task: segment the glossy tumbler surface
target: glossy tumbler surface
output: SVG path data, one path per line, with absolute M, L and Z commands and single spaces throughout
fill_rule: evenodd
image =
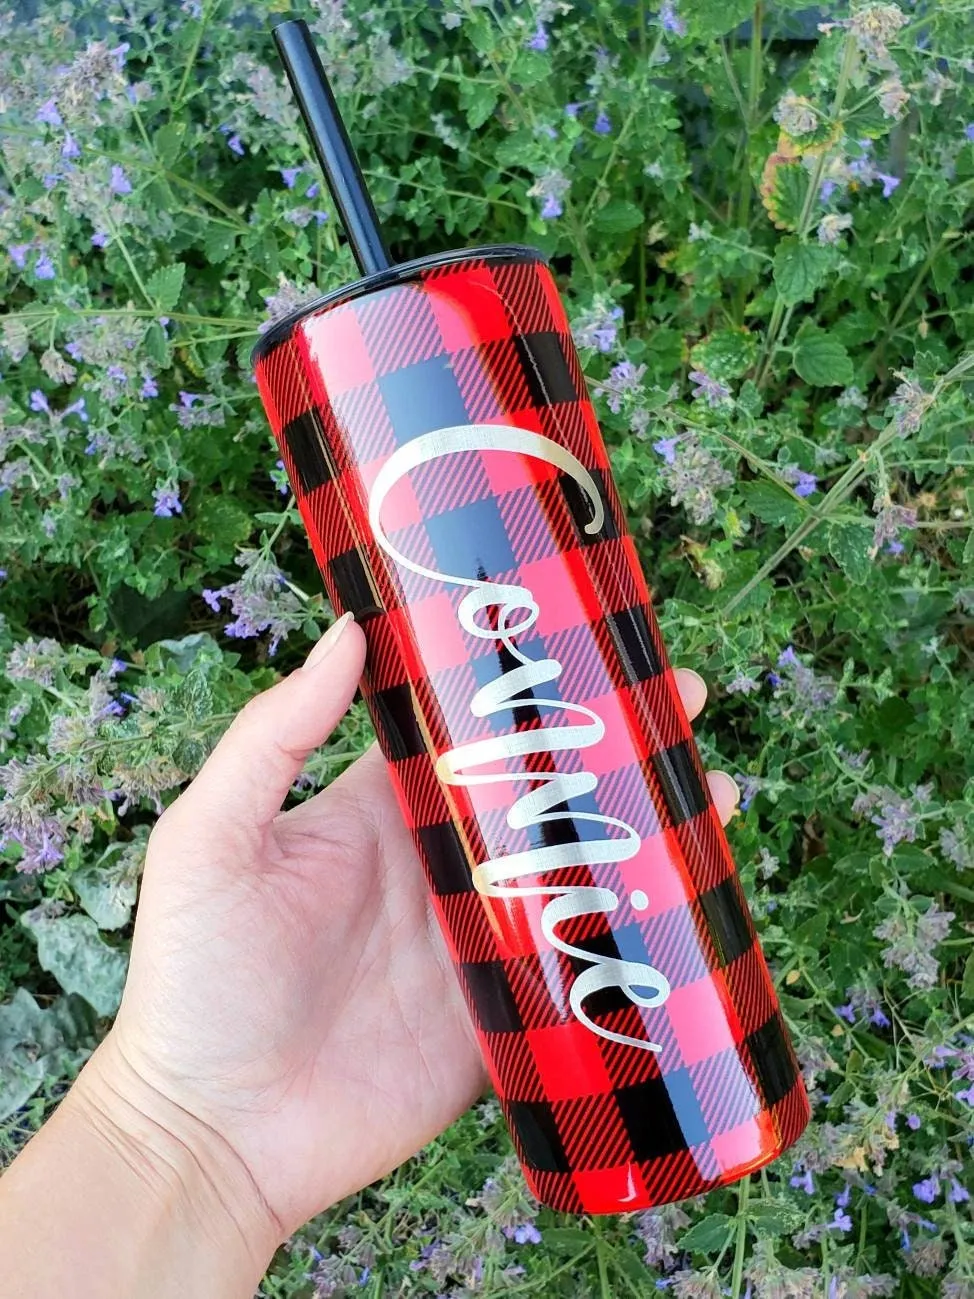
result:
M 809 1113 L 800 1074 L 663 647 L 556 287 L 543 259 L 529 248 L 501 247 L 431 258 L 368 278 L 269 331 L 255 352 L 259 387 L 332 603 L 361 621 L 369 648 L 363 691 L 528 1182 L 543 1203 L 574 1212 L 623 1212 L 695 1195 L 761 1168 L 799 1137 Z

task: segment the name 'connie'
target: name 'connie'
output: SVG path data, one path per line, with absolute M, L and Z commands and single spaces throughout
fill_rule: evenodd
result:
M 379 471 L 369 496 L 369 521 L 378 544 L 397 564 L 417 574 L 448 585 L 468 588 L 456 611 L 460 626 L 475 638 L 500 642 L 515 665 L 475 692 L 469 712 L 480 718 L 518 706 L 519 696 L 530 689 L 532 707 L 558 709 L 569 715 L 570 723 L 477 740 L 446 751 L 436 761 L 436 776 L 447 785 L 468 787 L 509 782 L 537 785 L 517 798 L 505 818 L 514 831 L 558 821 L 590 821 L 615 830 L 614 837 L 546 845 L 475 865 L 472 880 L 479 893 L 492 898 L 549 897 L 540 915 L 543 934 L 552 948 L 590 963 L 575 979 L 568 995 L 572 1012 L 593 1034 L 625 1044 L 658 1052 L 659 1044 L 617 1033 L 595 1022 L 585 1011 L 585 999 L 602 989 L 617 988 L 635 1005 L 649 1009 L 662 1005 L 671 992 L 667 978 L 651 965 L 593 953 L 563 940 L 556 927 L 570 918 L 617 911 L 621 900 L 612 889 L 592 885 L 524 884 L 517 881 L 575 866 L 627 861 L 639 852 L 640 837 L 626 821 L 592 812 L 557 811 L 559 805 L 594 792 L 599 781 L 593 773 L 489 770 L 510 758 L 583 750 L 602 741 L 606 725 L 594 711 L 582 705 L 538 695 L 538 689 L 560 677 L 563 665 L 554 659 L 531 660 L 514 643 L 537 622 L 540 608 L 529 588 L 431 570 L 400 552 L 384 533 L 380 520 L 383 502 L 394 485 L 419 466 L 452 454 L 486 451 L 517 454 L 549 462 L 574 480 L 591 506 L 593 517 L 584 530 L 593 535 L 603 526 L 604 511 L 597 485 L 588 470 L 565 448 L 540 434 L 509 426 L 469 425 L 439 429 L 409 441 L 392 454 Z

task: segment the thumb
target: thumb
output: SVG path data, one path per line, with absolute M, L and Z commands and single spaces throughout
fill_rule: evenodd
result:
M 313 648 L 304 665 L 270 689 L 250 700 L 231 724 L 179 802 L 186 813 L 251 828 L 261 828 L 274 819 L 308 756 L 326 740 L 350 705 L 364 666 L 365 638 L 349 612 L 338 619 Z

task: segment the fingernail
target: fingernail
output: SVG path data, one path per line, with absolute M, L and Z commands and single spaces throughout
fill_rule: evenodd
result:
M 347 612 L 334 622 L 312 649 L 304 663 L 302 670 L 306 671 L 316 668 L 330 653 L 337 645 L 353 617 L 352 612 Z
M 708 772 L 708 777 L 711 779 L 717 778 L 732 792 L 734 800 L 735 807 L 740 803 L 742 790 L 739 785 L 729 773 L 723 770 L 712 770 Z
M 684 667 L 680 667 L 680 672 L 692 677 L 696 680 L 702 692 L 706 696 L 708 693 L 708 687 L 706 681 L 698 672 L 693 669 Z

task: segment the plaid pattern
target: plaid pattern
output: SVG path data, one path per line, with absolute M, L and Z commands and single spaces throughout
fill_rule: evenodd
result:
M 331 601 L 360 619 L 369 642 L 365 695 L 527 1179 L 543 1203 L 575 1212 L 623 1212 L 697 1194 L 763 1166 L 797 1138 L 808 1120 L 808 1103 L 775 996 L 670 669 L 554 282 L 538 254 L 508 249 L 422 266 L 383 287 L 318 308 L 294 323 L 286 337 L 258 350 L 257 378 Z M 475 864 L 558 842 L 606 838 L 606 826 L 581 816 L 512 831 L 505 814 L 530 785 L 446 786 L 434 774 L 435 757 L 470 740 L 579 722 L 559 701 L 589 707 L 606 725 L 600 743 L 569 753 L 509 759 L 506 771 L 589 771 L 599 778 L 595 791 L 560 808 L 622 819 L 642 838 L 638 854 L 623 863 L 563 868 L 542 882 L 609 888 L 621 899 L 617 911 L 571 918 L 557 929 L 565 943 L 600 956 L 653 965 L 672 985 L 663 1005 L 640 1009 L 619 988 L 604 989 L 585 999 L 586 1013 L 607 1030 L 660 1045 L 659 1052 L 609 1040 L 584 1027 L 568 1006 L 572 980 L 593 964 L 551 947 L 539 923 L 547 897 L 489 899 L 473 889 Z M 476 690 L 513 666 L 495 640 L 476 639 L 461 628 L 455 612 L 465 588 L 417 575 L 392 562 L 368 531 L 367 498 L 377 473 L 398 446 L 431 430 L 473 424 L 508 425 L 542 434 L 567 447 L 593 475 L 602 497 L 606 523 L 595 536 L 583 531 L 592 511 L 573 479 L 541 460 L 492 450 L 450 455 L 417 468 L 391 490 L 382 508 L 382 526 L 398 551 L 429 570 L 523 585 L 533 592 L 541 614 L 516 645 L 529 659 L 557 659 L 564 671 L 538 692 L 543 707 L 522 692 L 509 709 L 477 719 L 469 708 Z

